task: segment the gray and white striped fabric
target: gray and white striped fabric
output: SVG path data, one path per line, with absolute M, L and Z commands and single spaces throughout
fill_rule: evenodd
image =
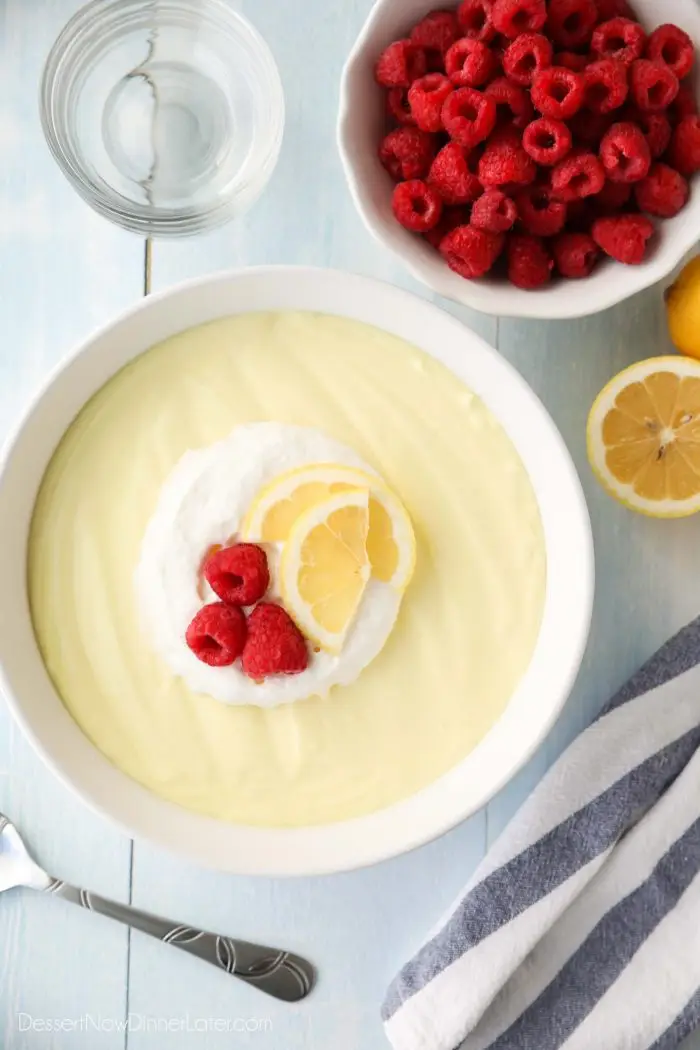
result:
M 391 985 L 382 1011 L 386 1034 L 398 1050 L 673 1050 L 700 1022 L 700 618 L 669 642 L 622 690 L 553 767 L 504 832 L 448 916 Z

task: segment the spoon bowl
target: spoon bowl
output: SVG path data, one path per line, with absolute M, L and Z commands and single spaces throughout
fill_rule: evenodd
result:
M 8 818 L 0 814 L 0 893 L 21 886 L 27 886 L 39 890 L 47 889 L 51 880 L 36 864 L 31 857 L 18 831 Z

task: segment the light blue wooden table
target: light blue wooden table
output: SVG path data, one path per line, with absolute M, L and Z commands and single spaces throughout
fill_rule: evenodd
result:
M 44 770 L 0 705 L 0 807 L 17 821 L 50 870 L 95 890 L 196 925 L 293 947 L 315 959 L 322 975 L 314 997 L 296 1007 L 279 1006 L 200 963 L 60 902 L 19 893 L 0 898 L 0 1049 L 5 1050 L 173 1050 L 254 1047 L 260 1050 L 379 1050 L 386 1045 L 377 1012 L 387 980 L 457 892 L 515 808 L 563 746 L 584 726 L 608 695 L 673 631 L 699 611 L 700 519 L 662 524 L 633 516 L 606 498 L 590 475 L 585 457 L 584 428 L 589 405 L 607 378 L 632 361 L 668 350 L 660 292 L 655 289 L 603 315 L 580 322 L 543 324 L 491 319 L 442 303 L 494 344 L 522 372 L 552 412 L 580 469 L 594 523 L 599 583 L 592 639 L 580 680 L 558 725 L 532 764 L 482 813 L 443 839 L 407 857 L 352 875 L 294 881 L 242 879 L 199 871 L 140 843 L 132 843 L 91 813 Z M 145 244 L 94 217 L 62 179 L 43 144 L 35 99 L 43 59 L 61 25 L 79 5 L 77 0 L 0 0 L 0 428 L 3 436 L 46 371 L 80 338 L 144 294 Z M 279 63 L 287 98 L 287 126 L 281 160 L 266 194 L 246 219 L 212 236 L 153 247 L 152 289 L 221 268 L 262 263 L 303 263 L 344 268 L 392 281 L 426 295 L 363 230 L 347 194 L 333 140 L 340 67 L 373 0 L 307 0 L 293 5 L 271 0 L 244 0 L 241 7 L 267 38 Z

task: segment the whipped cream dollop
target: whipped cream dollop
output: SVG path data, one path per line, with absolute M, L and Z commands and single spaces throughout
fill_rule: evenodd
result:
M 295 676 L 271 676 L 261 682 L 254 682 L 235 664 L 225 667 L 211 667 L 199 661 L 184 642 L 187 626 L 202 605 L 218 599 L 201 578 L 202 561 L 212 545 L 232 542 L 250 505 L 260 490 L 279 475 L 295 468 L 321 463 L 337 463 L 377 473 L 350 448 L 314 429 L 273 422 L 240 425 L 225 439 L 203 449 L 188 451 L 177 463 L 161 488 L 157 504 L 145 531 L 134 581 L 139 612 L 154 647 L 175 676 L 181 677 L 194 692 L 208 695 L 224 703 L 270 707 L 318 695 L 325 697 L 333 686 L 352 683 L 383 648 L 394 626 L 402 596 L 389 585 L 371 578 L 340 655 L 312 651 L 307 671 Z M 279 552 L 267 544 L 272 579 L 269 596 L 275 597 L 276 568 Z

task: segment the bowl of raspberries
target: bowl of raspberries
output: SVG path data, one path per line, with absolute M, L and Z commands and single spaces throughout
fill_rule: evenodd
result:
M 700 8 L 694 0 L 462 0 L 457 5 L 431 10 L 424 0 L 378 0 L 344 68 L 341 89 L 339 146 L 353 200 L 371 233 L 400 257 L 416 277 L 439 294 L 488 313 L 521 317 L 568 318 L 599 312 L 666 277 L 700 238 L 700 121 L 696 83 L 696 46 L 700 39 Z

